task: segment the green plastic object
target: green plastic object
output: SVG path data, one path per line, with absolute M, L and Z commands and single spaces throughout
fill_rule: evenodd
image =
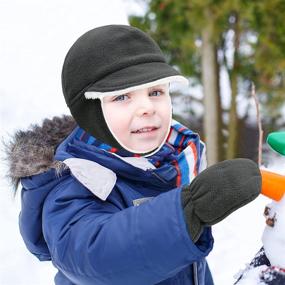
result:
M 271 148 L 280 154 L 285 155 L 285 132 L 273 132 L 269 134 L 267 138 L 267 142 Z

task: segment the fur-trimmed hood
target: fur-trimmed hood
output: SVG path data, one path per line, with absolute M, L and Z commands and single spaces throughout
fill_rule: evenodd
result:
M 68 115 L 63 115 L 60 117 L 56 116 L 51 119 L 45 118 L 41 125 L 33 124 L 26 130 L 18 130 L 13 134 L 10 137 L 8 141 L 5 137 L 2 137 L 3 153 L 4 155 L 3 160 L 6 162 L 8 170 L 5 176 L 11 184 L 14 190 L 16 191 L 20 182 L 20 178 L 30 176 L 44 172 L 51 168 L 55 168 L 58 172 L 65 165 L 58 161 L 54 161 L 54 155 L 56 148 L 71 132 L 76 127 L 76 123 L 72 116 Z

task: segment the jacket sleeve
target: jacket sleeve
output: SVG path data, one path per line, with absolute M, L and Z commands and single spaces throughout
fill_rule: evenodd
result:
M 76 284 L 153 284 L 171 277 L 188 265 L 205 257 L 212 248 L 213 241 L 210 228 L 206 229 L 204 233 L 196 245 L 191 241 L 186 228 L 180 198 L 180 188 L 163 193 L 149 201 L 138 206 L 134 206 L 124 209 L 120 209 L 114 204 L 107 201 L 102 201 L 93 196 L 87 189 L 74 179 L 69 178 L 50 194 L 44 205 L 43 222 L 44 235 L 52 255 L 53 262 L 70 280 Z

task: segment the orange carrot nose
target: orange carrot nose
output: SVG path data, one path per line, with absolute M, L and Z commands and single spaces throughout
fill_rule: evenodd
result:
M 285 176 L 281 175 L 262 169 L 260 169 L 261 174 L 262 178 L 262 188 L 261 193 L 266 196 L 277 201 L 281 200 L 285 192 Z

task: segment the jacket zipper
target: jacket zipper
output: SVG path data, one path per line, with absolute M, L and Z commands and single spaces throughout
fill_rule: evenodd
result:
M 193 279 L 194 285 L 199 285 L 198 278 L 198 269 L 197 262 L 194 262 L 193 265 Z
M 151 174 L 158 178 L 160 181 L 166 184 L 167 184 L 167 180 L 166 182 L 164 179 L 154 172 L 151 172 Z

